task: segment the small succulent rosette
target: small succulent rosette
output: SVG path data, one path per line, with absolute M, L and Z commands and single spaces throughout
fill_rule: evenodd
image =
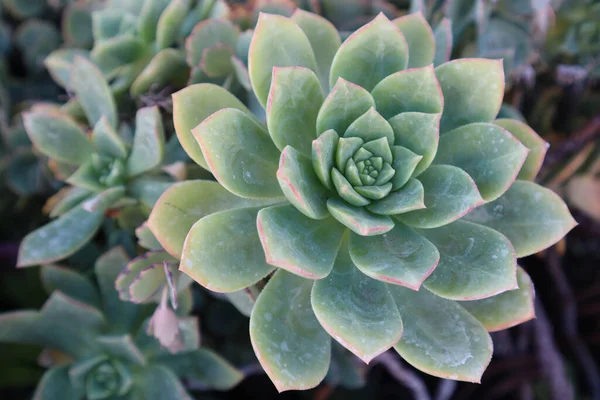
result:
M 201 348 L 197 318 L 188 316 L 192 302 L 182 303 L 177 315 L 154 315 L 150 320 L 148 308 L 120 300 L 113 284 L 128 258 L 122 249 L 116 248 L 99 257 L 94 268 L 95 282 L 87 277 L 67 268 L 48 265 L 41 269 L 41 277 L 45 288 L 51 295 L 41 310 L 22 310 L 0 314 L 0 342 L 37 344 L 45 347 L 44 357 L 47 370 L 38 385 L 34 398 L 42 400 L 67 399 L 188 399 L 192 398 L 180 380 L 191 380 L 218 390 L 228 390 L 241 381 L 243 374 L 211 350 Z M 164 347 L 151 333 L 161 332 L 162 336 L 175 329 L 181 335 L 177 352 Z
M 194 85 L 174 94 L 174 124 L 181 143 L 193 160 L 213 173 L 218 182 L 192 181 L 178 183 L 163 194 L 150 215 L 149 227 L 165 249 L 180 260 L 180 269 L 211 291 L 234 292 L 268 280 L 251 310 L 250 329 L 253 346 L 262 365 L 279 390 L 304 389 L 317 385 L 329 370 L 332 338 L 366 362 L 392 347 L 407 361 L 428 374 L 456 380 L 479 381 L 493 353 L 489 333 L 533 318 L 533 290 L 529 277 L 517 264 L 517 259 L 544 249 L 562 238 L 575 224 L 564 203 L 556 194 L 532 182 L 548 147 L 525 123 L 497 118 L 505 89 L 502 60 L 461 59 L 433 66 L 436 51 L 446 53 L 444 45 L 437 50 L 433 31 L 420 13 L 391 21 L 381 14 L 342 43 L 333 25 L 315 14 L 298 11 L 290 18 L 262 13 L 250 44 L 249 73 L 254 93 L 266 110 L 266 124 L 254 117 L 243 104 L 220 87 L 207 84 Z
M 182 44 L 197 23 L 208 18 L 220 18 L 228 15 L 229 9 L 225 1 L 153 0 L 135 0 L 131 1 L 111 0 L 91 13 L 93 40 L 93 47 L 91 51 L 68 48 L 61 49 L 50 54 L 45 63 L 55 80 L 64 87 L 68 87 L 68 69 L 76 56 L 85 56 L 98 65 L 107 80 L 111 82 L 111 89 L 116 93 L 128 92 L 135 98 L 151 90 L 158 91 L 168 86 L 174 89 L 184 87 L 188 80 L 190 74 Z M 71 25 L 79 22 L 72 20 L 68 28 L 73 29 Z
M 52 262 L 67 257 L 85 245 L 99 229 L 109 211 L 133 208 L 146 216 L 156 200 L 175 180 L 162 169 L 166 151 L 164 128 L 161 115 L 156 107 L 143 108 L 137 111 L 134 128 L 119 122 L 114 98 L 99 69 L 91 62 L 83 58 L 76 58 L 70 74 L 70 87 L 75 95 L 74 100 L 83 113 L 83 121 L 78 121 L 63 108 L 48 106 L 39 106 L 24 114 L 24 125 L 35 149 L 49 158 L 49 164 L 56 178 L 71 185 L 60 190 L 49 202 L 50 217 L 57 218 L 45 226 L 29 234 L 22 242 L 19 257 L 19 266 L 29 266 Z M 86 130 L 85 125 L 92 127 L 90 135 Z

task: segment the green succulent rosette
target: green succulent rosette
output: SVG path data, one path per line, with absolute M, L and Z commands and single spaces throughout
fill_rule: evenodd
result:
M 223 88 L 207 84 L 191 86 L 173 95 L 175 128 L 190 157 L 213 173 L 217 181 L 181 181 L 163 194 L 150 214 L 149 227 L 163 247 L 180 261 L 180 269 L 210 290 L 225 293 L 262 287 L 263 280 L 272 273 L 252 309 L 250 324 L 252 344 L 261 363 L 279 391 L 317 386 L 329 370 L 332 338 L 366 362 L 391 347 L 418 370 L 449 379 L 478 382 L 490 359 L 493 345 L 488 332 L 512 326 L 533 317 L 533 290 L 528 275 L 517 266 L 517 258 L 532 254 L 558 241 L 575 223 L 559 196 L 533 182 L 548 145 L 528 126 L 516 120 L 496 119 L 503 99 L 504 77 L 501 60 L 461 59 L 432 67 L 436 52 L 446 53 L 445 45 L 437 49 L 433 32 L 421 14 L 414 14 L 391 21 L 381 14 L 341 43 L 336 29 L 321 17 L 299 10 L 289 18 L 261 13 L 250 47 L 249 73 L 254 93 L 266 111 L 266 125 Z
M 46 348 L 41 357 L 48 368 L 38 385 L 34 397 L 41 400 L 68 399 L 193 399 L 180 380 L 193 380 L 216 390 L 228 390 L 241 381 L 243 375 L 225 360 L 209 349 L 201 349 L 197 319 L 188 315 L 192 308 L 191 293 L 181 303 L 177 313 L 149 317 L 149 309 L 133 303 L 122 302 L 114 285 L 115 279 L 129 259 L 121 248 L 115 248 L 100 257 L 94 267 L 95 281 L 68 268 L 50 265 L 41 268 L 41 276 L 45 289 L 52 294 L 40 310 L 21 310 L 0 314 L 0 342 L 36 344 Z M 179 342 L 176 349 L 162 347 L 165 331 L 176 332 Z
M 158 197 L 173 183 L 174 179 L 163 168 L 168 155 L 169 145 L 166 141 L 162 118 L 157 107 L 147 107 L 137 110 L 134 127 L 119 121 L 115 100 L 99 69 L 87 59 L 78 56 L 73 63 L 70 74 L 70 87 L 83 114 L 83 121 L 75 119 L 65 107 L 60 108 L 52 105 L 37 105 L 23 115 L 24 125 L 35 150 L 43 156 L 42 160 L 50 165 L 56 179 L 69 184 L 49 200 L 48 205 L 50 217 L 55 218 L 52 222 L 28 234 L 21 243 L 18 266 L 31 266 L 53 262 L 70 256 L 89 242 L 105 221 L 106 216 L 119 216 L 122 227 L 126 229 L 128 224 L 126 213 L 120 212 L 127 209 L 133 216 L 147 216 Z M 132 230 L 138 225 L 136 220 Z

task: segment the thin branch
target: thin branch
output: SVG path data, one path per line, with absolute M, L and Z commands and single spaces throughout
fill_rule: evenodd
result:
M 394 356 L 392 352 L 388 351 L 380 355 L 373 359 L 371 365 L 382 364 L 394 379 L 409 389 L 410 389 L 413 394 L 415 400 L 431 400 L 431 398 L 424 383 L 417 374 L 403 366 L 399 358 Z

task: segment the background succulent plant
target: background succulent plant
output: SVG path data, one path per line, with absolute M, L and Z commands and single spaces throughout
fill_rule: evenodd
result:
M 322 380 L 330 363 L 330 336 L 367 362 L 392 346 L 410 363 L 427 373 L 452 379 L 478 381 L 491 356 L 491 341 L 487 331 L 502 329 L 532 318 L 532 288 L 526 273 L 517 267 L 516 258 L 531 254 L 553 244 L 575 225 L 561 198 L 532 182 L 539 168 L 547 146 L 527 125 L 513 120 L 495 120 L 503 99 L 504 77 L 501 61 L 465 58 L 432 68 L 436 48 L 433 31 L 420 13 L 390 21 L 382 14 L 349 37 L 342 45 L 333 25 L 313 14 L 297 10 L 290 18 L 262 13 L 250 44 L 249 73 L 254 93 L 266 110 L 266 125 L 251 114 L 245 106 L 221 88 L 210 84 L 193 85 L 174 95 L 174 120 L 177 133 L 190 157 L 213 173 L 219 182 L 193 181 L 178 183 L 162 195 L 151 214 L 148 225 L 165 250 L 182 260 L 179 268 L 211 291 L 234 292 L 260 282 L 275 270 L 253 307 L 250 324 L 251 338 L 259 360 L 279 390 L 311 388 Z M 509 314 L 501 311 L 508 305 L 515 311 Z
M 182 304 L 178 313 L 164 329 L 178 330 L 181 337 L 181 346 L 176 353 L 164 348 L 150 334 L 150 329 L 159 330 L 155 317 L 148 321 L 148 308 L 120 301 L 114 286 L 115 279 L 129 259 L 122 249 L 115 248 L 98 259 L 94 269 L 97 285 L 85 276 L 64 267 L 46 266 L 41 269 L 42 281 L 51 295 L 40 311 L 28 310 L 0 314 L 0 343 L 27 343 L 40 345 L 46 348 L 43 354 L 50 366 L 37 387 L 35 398 L 44 399 L 66 398 L 71 399 L 139 398 L 150 399 L 192 399 L 179 379 L 190 379 L 220 390 L 228 389 L 240 382 L 241 374 L 222 358 L 209 350 L 200 348 L 197 319 L 187 316 L 192 303 Z
M 158 197 L 172 183 L 173 178 L 160 169 L 165 155 L 165 136 L 161 116 L 157 108 L 143 108 L 137 111 L 135 127 L 119 123 L 115 102 L 107 84 L 97 67 L 85 58 L 77 58 L 74 63 L 70 75 L 70 86 L 89 126 L 93 127 L 91 136 L 67 113 L 51 106 L 38 108 L 27 113 L 24 118 L 25 128 L 36 148 L 48 157 L 57 178 L 73 186 L 63 189 L 51 200 L 50 215 L 59 218 L 27 236 L 22 243 L 18 264 L 26 266 L 50 262 L 67 257 L 88 242 L 101 225 L 108 210 L 136 206 L 147 213 Z

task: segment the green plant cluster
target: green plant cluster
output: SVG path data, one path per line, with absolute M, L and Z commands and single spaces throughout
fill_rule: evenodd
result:
M 533 282 L 517 260 L 555 245 L 577 224 L 560 196 L 536 182 L 549 144 L 505 101 L 505 94 L 544 60 L 553 68 L 562 63 L 585 64 L 590 71 L 597 67 L 597 4 L 591 0 L 558 8 L 557 25 L 550 29 L 551 4 L 541 1 L 429 1 L 253 0 L 241 3 L 218 0 L 0 0 L 0 127 L 3 139 L 0 186 L 15 198 L 46 200 L 47 224 L 36 224 L 20 242 L 17 267 L 40 267 L 40 279 L 49 297 L 40 309 L 0 313 L 0 342 L 39 345 L 47 368 L 35 391 L 35 399 L 189 399 L 196 388 L 228 390 L 243 380 L 242 364 L 257 361 L 279 391 L 311 389 L 322 382 L 354 388 L 364 383 L 364 375 L 354 356 L 367 363 L 391 348 L 420 372 L 448 379 L 479 382 L 493 355 L 492 333 L 535 318 Z M 201 347 L 198 314 L 209 321 L 206 347 Z M 2 201 L 0 216 L 18 209 Z M 234 321 L 241 321 L 239 332 L 230 332 Z M 26 72 L 18 78 L 19 62 Z

